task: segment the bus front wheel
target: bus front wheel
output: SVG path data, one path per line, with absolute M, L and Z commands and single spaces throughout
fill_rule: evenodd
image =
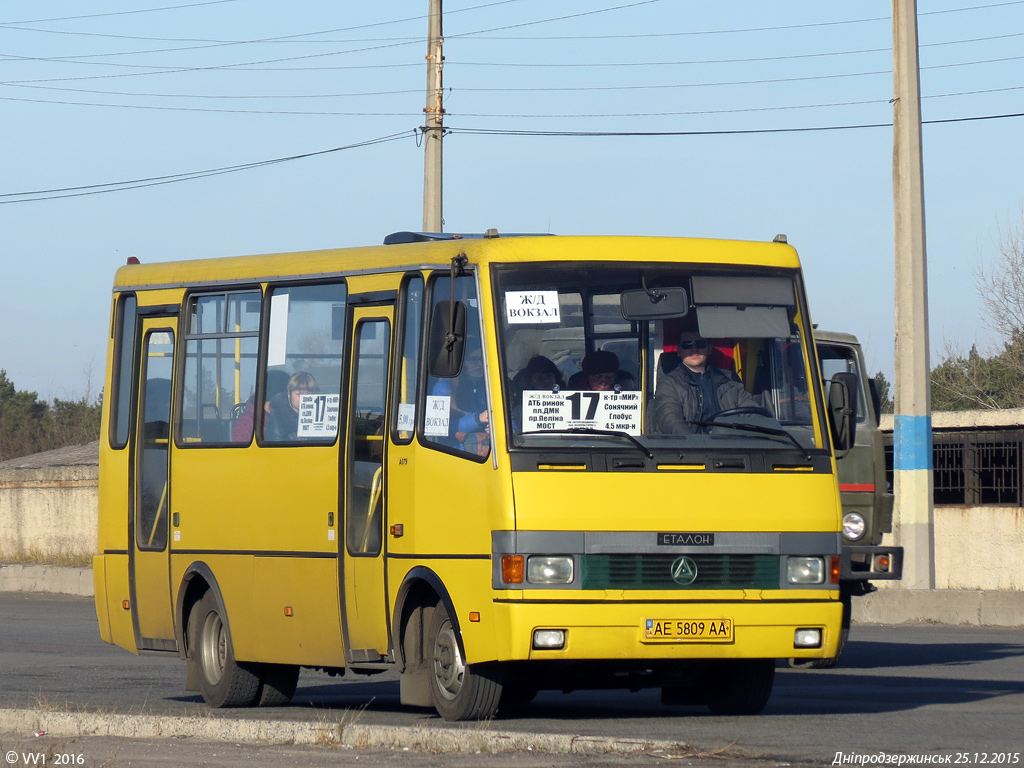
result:
M 212 591 L 207 591 L 190 614 L 189 623 L 190 643 L 189 664 L 197 665 L 195 678 L 198 682 L 200 692 L 208 705 L 212 708 L 253 706 L 260 693 L 260 665 L 236 661 L 226 616 L 223 615 Z
M 459 646 L 455 628 L 444 606 L 438 603 L 432 610 L 425 639 L 429 669 L 430 691 L 435 708 L 444 719 L 452 721 L 490 718 L 497 710 L 502 690 L 502 676 L 500 667 L 496 664 L 466 664 Z
M 706 704 L 712 713 L 720 715 L 756 715 L 766 706 L 772 691 L 775 674 L 775 659 L 740 659 L 720 662 L 713 664 L 705 681 Z

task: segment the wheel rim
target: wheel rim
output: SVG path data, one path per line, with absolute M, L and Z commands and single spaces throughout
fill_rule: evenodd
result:
M 219 614 L 212 612 L 205 617 L 202 628 L 200 648 L 200 657 L 203 673 L 208 682 L 213 685 L 218 684 L 223 676 L 227 660 L 227 634 Z
M 458 647 L 457 640 L 450 620 L 446 618 L 439 628 L 434 645 L 434 674 L 441 695 L 448 700 L 456 699 L 461 690 L 464 682 L 466 669 Z

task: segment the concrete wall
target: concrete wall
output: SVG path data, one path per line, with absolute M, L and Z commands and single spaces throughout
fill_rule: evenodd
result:
M 97 548 L 98 482 L 98 443 L 0 463 L 0 561 L 87 562 Z
M 936 588 L 960 590 L 1011 590 L 1024 591 L 1024 509 L 1016 507 L 987 507 L 939 506 L 934 509 Z
M 97 549 L 98 482 L 98 443 L 0 463 L 0 562 L 47 561 L 46 555 L 61 555 L 64 559 L 52 559 L 48 562 L 67 562 L 67 557 L 78 558 L 84 563 Z M 1001 590 L 1024 591 L 1024 509 L 1013 507 L 990 507 L 940 506 L 935 509 L 936 588 L 951 590 Z M 878 585 L 899 588 L 899 582 L 884 584 Z

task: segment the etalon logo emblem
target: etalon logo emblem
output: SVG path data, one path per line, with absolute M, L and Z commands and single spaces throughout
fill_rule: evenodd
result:
M 684 586 L 692 584 L 696 580 L 698 572 L 697 566 L 694 560 L 686 556 L 682 556 L 675 559 L 670 568 L 671 579 L 678 584 Z

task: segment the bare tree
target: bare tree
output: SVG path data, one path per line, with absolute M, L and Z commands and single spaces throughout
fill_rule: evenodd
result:
M 1024 209 L 1019 222 L 1002 230 L 997 245 L 998 255 L 987 268 L 980 260 L 973 270 L 977 290 L 983 309 L 983 322 L 997 334 L 998 339 L 985 356 L 974 346 L 966 353 L 947 341 L 944 359 L 931 373 L 933 408 L 937 410 L 992 409 L 1024 406 Z

